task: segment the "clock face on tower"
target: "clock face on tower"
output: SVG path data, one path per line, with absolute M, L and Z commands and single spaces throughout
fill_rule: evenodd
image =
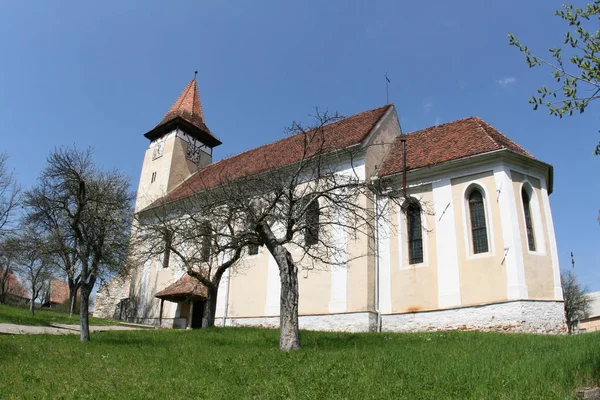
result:
M 161 157 L 163 155 L 164 147 L 164 142 L 163 140 L 159 140 L 154 147 L 152 160 L 154 160 Z
M 191 138 L 188 142 L 186 158 L 191 161 L 197 165 L 200 163 L 202 153 L 210 154 L 208 146 L 204 145 L 200 142 Z

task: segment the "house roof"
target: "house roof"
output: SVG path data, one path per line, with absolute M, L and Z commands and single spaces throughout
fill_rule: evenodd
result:
M 182 125 L 185 131 L 197 139 L 212 147 L 222 144 L 212 133 L 205 123 L 196 80 L 194 77 L 188 84 L 157 126 L 145 134 L 144 136 L 151 140 L 156 139 Z
M 170 201 L 185 197 L 199 191 L 217 186 L 225 182 L 268 171 L 268 170 L 292 164 L 300 160 L 303 155 L 304 137 L 299 133 L 269 144 L 258 147 L 209 165 L 202 168 L 167 195 L 166 200 Z M 331 151 L 361 143 L 368 135 L 383 116 L 393 106 L 388 105 L 354 115 L 327 125 L 323 128 L 324 148 Z
M 407 170 L 431 166 L 450 161 L 502 149 L 506 149 L 530 158 L 534 158 L 531 154 L 483 120 L 477 117 L 470 117 L 459 120 L 431 127 L 404 135 L 397 138 L 393 146 L 378 172 L 378 176 L 388 176 L 402 171 L 402 150 L 401 139 L 406 138 L 407 158 Z
M 183 301 L 207 297 L 207 291 L 205 286 L 203 285 L 196 279 L 186 273 L 179 280 L 162 290 L 156 293 L 155 297 L 174 302 Z
M 8 293 L 11 295 L 23 298 L 28 299 L 29 297 L 19 280 L 12 272 L 8 276 Z
M 50 302 L 56 304 L 63 304 L 69 300 L 69 290 L 68 283 L 64 281 L 57 279 L 52 279 L 50 283 Z

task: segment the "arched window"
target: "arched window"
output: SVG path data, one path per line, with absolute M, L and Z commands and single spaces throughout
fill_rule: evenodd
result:
M 319 227 L 320 211 L 318 199 L 313 199 L 308 205 L 305 211 L 305 227 L 304 231 L 305 245 L 309 246 L 317 244 L 319 240 Z
M 523 187 L 521 191 L 521 194 L 524 212 L 526 229 L 528 242 L 528 246 L 530 251 L 535 251 L 536 247 L 533 226 L 531 212 L 530 202 L 531 198 L 527 190 Z
M 201 229 L 201 239 L 200 260 L 206 262 L 210 260 L 211 245 L 212 231 L 210 223 L 206 221 L 202 224 Z
M 409 264 L 417 264 L 423 262 L 423 248 L 422 235 L 421 212 L 421 208 L 418 202 L 413 202 L 411 201 L 406 209 L 408 240 Z
M 487 227 L 486 223 L 484 202 L 482 194 L 479 189 L 473 189 L 468 198 L 472 236 L 473 250 L 474 254 L 489 252 L 487 233 Z

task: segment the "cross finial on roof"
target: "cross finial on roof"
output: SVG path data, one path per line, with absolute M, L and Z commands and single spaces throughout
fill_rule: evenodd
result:
M 194 80 L 196 80 L 196 76 L 198 72 L 196 69 L 194 72 Z

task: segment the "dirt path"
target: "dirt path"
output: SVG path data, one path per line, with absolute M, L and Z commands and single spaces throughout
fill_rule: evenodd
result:
M 74 334 L 78 334 L 78 331 L 69 330 L 46 326 L 20 325 L 8 323 L 0 323 L 0 334 L 7 334 L 11 335 L 22 334 L 46 334 L 57 335 Z
M 49 334 L 54 335 L 79 334 L 79 325 L 71 325 L 54 323 L 50 324 L 52 326 L 44 326 L 22 325 L 7 323 L 0 323 L 0 334 L 16 335 L 17 334 Z M 98 325 L 89 327 L 91 332 L 108 331 L 115 331 L 136 330 L 145 329 L 130 326 L 112 325 L 101 326 Z

